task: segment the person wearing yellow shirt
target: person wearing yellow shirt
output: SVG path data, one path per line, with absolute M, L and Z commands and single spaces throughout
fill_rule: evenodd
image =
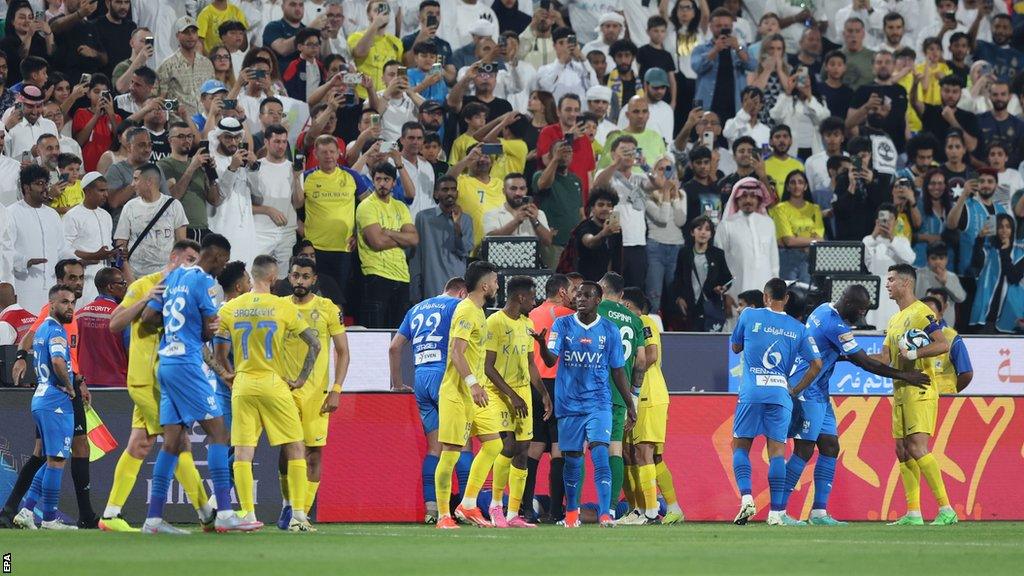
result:
M 399 175 L 391 163 L 382 162 L 371 169 L 374 189 L 373 194 L 365 198 L 356 209 L 357 239 L 364 288 L 360 321 L 364 327 L 394 329 L 400 325 L 409 307 L 410 274 L 404 249 L 415 247 L 419 242 L 419 236 L 406 205 L 392 197 L 392 190 Z
M 777 241 L 779 246 L 780 278 L 807 283 L 811 280 L 808 265 L 808 246 L 824 238 L 824 224 L 821 210 L 816 204 L 808 199 L 809 186 L 806 174 L 801 170 L 795 170 L 785 177 L 781 202 L 772 207 L 769 212 L 775 224 Z
M 463 213 L 471 216 L 474 227 L 474 252 L 478 247 L 484 235 L 484 213 L 502 207 L 506 199 L 502 180 L 494 177 L 491 173 L 493 162 L 491 155 L 483 154 L 482 146 L 478 144 L 472 147 L 466 157 L 449 169 L 448 174 L 457 178 L 459 195 L 457 202 Z
M 956 330 L 946 324 L 942 318 L 944 308 L 949 304 L 943 301 L 948 293 L 943 292 L 943 296 L 929 295 L 920 300 L 936 313 L 937 322 L 947 340 L 950 344 L 949 352 L 929 359 L 931 362 L 925 370 L 941 395 L 959 394 L 970 384 L 973 378 L 973 368 L 966 345 Z
M 515 111 L 510 111 L 487 123 L 481 131 L 484 135 L 480 142 L 491 144 L 498 143 L 501 147 L 501 154 L 494 157 L 491 172 L 492 177 L 503 180 L 508 175 L 514 173 L 523 173 L 525 169 L 526 158 L 529 153 L 529 148 L 523 137 L 524 131 L 528 121 Z
M 369 190 L 364 177 L 349 169 L 338 165 L 339 148 L 335 136 L 324 134 L 317 137 L 314 144 L 314 152 L 319 164 L 318 168 L 305 175 L 302 187 L 295 190 L 292 200 L 295 209 L 305 206 L 304 235 L 313 243 L 321 273 L 332 278 L 342 290 L 336 305 L 343 306 L 345 290 L 351 268 L 352 252 L 356 245 L 354 232 L 356 199 Z
M 804 170 L 804 166 L 801 161 L 789 155 L 792 144 L 792 131 L 786 124 L 779 124 L 772 129 L 769 142 L 771 149 L 771 156 L 764 161 L 764 169 L 770 181 L 770 185 L 781 198 L 784 188 L 784 183 L 791 172 Z
M 358 70 L 372 79 L 376 90 L 383 89 L 383 68 L 388 61 L 401 61 L 404 50 L 401 40 L 396 36 L 386 32 L 391 23 L 391 13 L 390 4 L 384 0 L 375 0 L 368 3 L 366 8 L 369 25 L 367 29 L 356 32 L 349 36 L 347 42 Z M 359 84 L 356 88 L 359 97 L 365 99 L 368 95 L 365 87 Z
M 203 54 L 209 54 L 212 49 L 221 43 L 219 32 L 220 25 L 228 21 L 237 21 L 248 29 L 248 23 L 243 12 L 239 7 L 224 0 L 211 0 L 213 1 L 201 10 L 197 17 L 198 35 L 203 42 Z
M 470 102 L 463 107 L 460 113 L 460 117 L 467 125 L 467 129 L 454 140 L 447 161 L 452 165 L 456 164 L 466 157 L 470 148 L 477 144 L 478 140 L 473 135 L 481 131 L 488 124 L 487 120 L 488 108 L 484 104 L 477 102 Z
M 915 66 L 914 75 L 918 89 L 918 98 L 921 103 L 928 105 L 941 105 L 941 95 L 940 80 L 953 72 L 943 59 L 943 51 L 940 39 L 935 37 L 925 39 L 922 46 L 926 61 Z
M 60 194 L 48 202 L 49 206 L 53 208 L 62 216 L 75 206 L 81 204 L 84 200 L 84 191 L 80 182 L 80 175 L 81 161 L 77 156 L 67 153 L 60 153 L 57 158 L 57 162 L 59 174 L 59 180 L 56 185 L 57 189 L 62 189 Z

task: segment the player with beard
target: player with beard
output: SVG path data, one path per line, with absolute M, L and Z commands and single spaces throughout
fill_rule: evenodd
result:
M 327 441 L 330 414 L 336 411 L 340 402 L 340 395 L 349 365 L 349 351 L 343 316 L 337 305 L 327 298 L 314 294 L 313 290 L 318 281 L 317 264 L 312 260 L 305 258 L 293 259 L 288 277 L 293 293 L 290 300 L 298 309 L 300 317 L 312 328 L 320 343 L 320 350 L 307 386 L 291 391 L 300 414 L 307 467 L 305 510 L 307 517 L 314 503 L 321 477 L 322 450 Z M 285 342 L 289 378 L 294 378 L 300 373 L 307 346 L 297 335 L 290 335 Z M 283 501 L 283 508 L 277 527 L 287 531 L 293 510 L 287 499 L 289 478 L 285 453 L 281 450 L 279 468 Z M 330 364 L 328 352 L 333 344 L 335 358 L 333 379 L 329 375 Z
M 89 443 L 86 435 L 85 406 L 90 400 L 90 393 L 82 377 L 74 378 L 74 374 L 79 374 L 78 361 L 78 334 L 77 323 L 69 320 L 64 326 L 71 362 L 70 371 L 74 379 L 74 393 L 70 402 L 74 412 L 74 427 L 71 445 L 71 469 L 79 511 L 78 528 L 97 528 L 98 519 L 92 508 L 90 498 L 89 457 Z M 58 261 L 55 267 L 55 275 L 59 284 L 73 290 L 76 302 L 82 295 L 85 278 L 84 266 L 77 258 Z M 32 349 L 36 332 L 50 316 L 50 304 L 46 303 L 40 311 L 36 321 L 22 340 L 12 371 L 13 380 L 17 386 L 26 371 L 28 352 Z M 32 478 L 44 463 L 42 449 L 44 444 L 37 440 L 33 458 L 27 463 L 19 477 Z M 27 482 L 15 484 L 4 510 L 4 516 L 11 514 L 29 486 Z M 14 524 L 25 528 L 35 527 L 32 515 L 25 516 L 23 510 L 14 519 Z

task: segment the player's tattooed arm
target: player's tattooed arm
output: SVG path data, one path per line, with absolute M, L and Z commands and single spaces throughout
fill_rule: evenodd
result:
M 230 348 L 230 343 L 224 342 L 218 342 L 214 345 L 217 347 L 217 355 L 208 347 L 204 346 L 202 349 L 203 358 L 206 363 L 214 372 L 219 377 L 226 383 L 230 389 L 233 383 L 234 373 L 230 371 L 226 368 L 228 355 Z M 224 351 L 220 350 L 223 346 Z
M 60 388 L 72 398 L 74 398 L 75 394 L 68 370 L 68 366 L 63 357 L 56 356 L 51 359 L 52 372 L 57 378 L 57 379 L 60 384 Z
M 301 388 L 309 378 L 315 365 L 316 358 L 319 353 L 321 347 L 316 333 L 311 328 L 307 328 L 298 335 L 308 346 L 307 352 L 301 369 L 297 379 L 289 384 L 291 388 L 296 389 Z

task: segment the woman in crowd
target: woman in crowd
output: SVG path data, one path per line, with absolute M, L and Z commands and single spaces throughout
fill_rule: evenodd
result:
M 695 89 L 697 75 L 691 64 L 691 56 L 695 47 L 705 42 L 709 37 L 708 26 L 710 11 L 706 0 L 676 0 L 671 13 L 662 13 L 669 24 L 663 48 L 675 57 L 677 94 L 675 113 L 675 126 L 683 126 L 694 103 Z M 669 2 L 662 2 L 662 8 L 668 7 Z M 700 103 L 707 108 L 709 103 Z
M 955 200 L 962 192 L 967 181 L 978 176 L 968 163 L 966 142 L 960 130 L 953 130 L 946 136 L 945 147 L 946 160 L 940 168 L 945 177 L 947 186 Z
M 995 219 L 996 224 L 994 231 L 987 222 L 975 243 L 970 272 L 977 277 L 977 286 L 970 316 L 970 325 L 981 333 L 1014 332 L 1019 318 L 1024 317 L 1024 287 L 1020 284 L 1024 276 L 1024 246 L 1014 242 L 1015 221 L 1009 214 L 996 214 Z
M 686 222 L 686 199 L 676 175 L 674 160 L 671 156 L 665 156 L 655 162 L 652 171 L 655 188 L 648 196 L 645 207 L 648 235 L 646 247 L 648 262 L 646 281 L 646 290 L 652 309 L 656 311 L 661 309 L 663 291 L 670 286 L 674 275 L 679 251 L 684 242 L 682 228 Z
M 689 331 L 721 331 L 726 316 L 726 302 L 730 297 L 725 293 L 733 279 L 727 264 L 724 252 L 712 244 L 716 226 L 708 216 L 702 215 L 692 219 L 689 228 L 690 241 L 679 252 L 672 288 L 675 302 L 683 316 L 682 329 Z
M 792 89 L 792 84 L 790 67 L 786 59 L 785 42 L 782 36 L 774 33 L 763 40 L 757 70 L 748 75 L 748 85 L 760 88 L 764 94 L 764 104 L 760 110 L 759 121 L 770 127 L 776 123 L 771 117 L 770 113 L 781 93 L 790 93 Z
M 914 248 L 916 256 L 914 267 L 923 267 L 927 265 L 927 246 L 933 243 L 944 240 L 943 235 L 946 231 L 945 224 L 946 216 L 952 206 L 952 198 L 946 183 L 946 178 L 942 170 L 934 169 L 924 175 L 923 182 L 923 193 L 920 201 L 921 223 L 915 236 Z M 952 249 L 947 269 L 956 270 L 954 260 L 956 251 Z
M 234 86 L 236 82 L 230 53 L 226 47 L 219 45 L 210 52 L 209 56 L 214 68 L 214 79 L 218 80 L 226 86 Z
M 782 201 L 770 209 L 769 213 L 774 221 L 779 248 L 780 277 L 785 280 L 792 280 L 809 284 L 811 279 L 808 266 L 809 246 L 824 238 L 824 225 L 822 213 L 819 207 L 808 199 L 809 186 L 805 173 L 798 170 L 790 173 L 785 180 Z

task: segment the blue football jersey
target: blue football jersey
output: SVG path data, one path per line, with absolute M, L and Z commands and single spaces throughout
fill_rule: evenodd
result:
M 606 318 L 598 316 L 590 326 L 580 323 L 577 314 L 556 318 L 548 338 L 548 349 L 560 359 L 555 384 L 555 413 L 557 417 L 592 413 L 611 410 L 612 398 L 609 380 L 611 376 L 610 369 L 625 367 L 624 349 L 619 331 L 616 325 Z
M 845 356 L 851 355 L 861 350 L 850 328 L 831 303 L 825 303 L 817 307 L 807 319 L 806 327 L 807 333 L 814 341 L 818 349 L 823 366 L 817 377 L 801 394 L 800 399 L 805 401 L 828 402 L 830 397 L 829 386 L 836 364 Z M 794 386 L 800 382 L 810 365 L 802 356 L 797 359 L 790 381 Z
M 965 343 L 961 337 L 957 334 L 950 345 L 949 355 L 955 371 L 958 375 L 973 371 L 973 367 Z
M 37 385 L 31 403 L 31 410 L 37 410 L 63 408 L 71 411 L 71 398 L 60 388 L 61 382 L 54 373 L 52 367 L 52 360 L 59 357 L 64 359 L 72 382 L 74 381 L 74 375 L 72 371 L 70 349 L 66 332 L 63 326 L 57 321 L 51 317 L 47 317 L 35 333 L 33 340 L 34 367 L 37 379 Z
M 165 289 L 161 299 L 149 301 L 148 307 L 162 312 L 164 330 L 159 351 L 160 361 L 166 363 L 202 363 L 204 318 L 216 316 L 218 310 L 212 298 L 216 292 L 216 281 L 198 266 L 176 268 L 164 279 Z
M 415 371 L 425 373 L 435 372 L 443 375 L 446 368 L 451 321 L 457 307 L 461 300 L 452 296 L 439 295 L 418 303 L 407 312 L 398 332 L 412 343 Z
M 791 406 L 792 402 L 788 388 L 789 384 L 788 378 L 798 357 L 803 356 L 807 359 L 818 359 L 820 356 L 812 338 L 808 336 L 804 325 L 782 312 L 776 312 L 766 308 L 748 308 L 743 311 L 730 338 L 730 343 L 742 345 L 742 365 L 744 370 L 739 389 L 739 403 L 764 403 Z

